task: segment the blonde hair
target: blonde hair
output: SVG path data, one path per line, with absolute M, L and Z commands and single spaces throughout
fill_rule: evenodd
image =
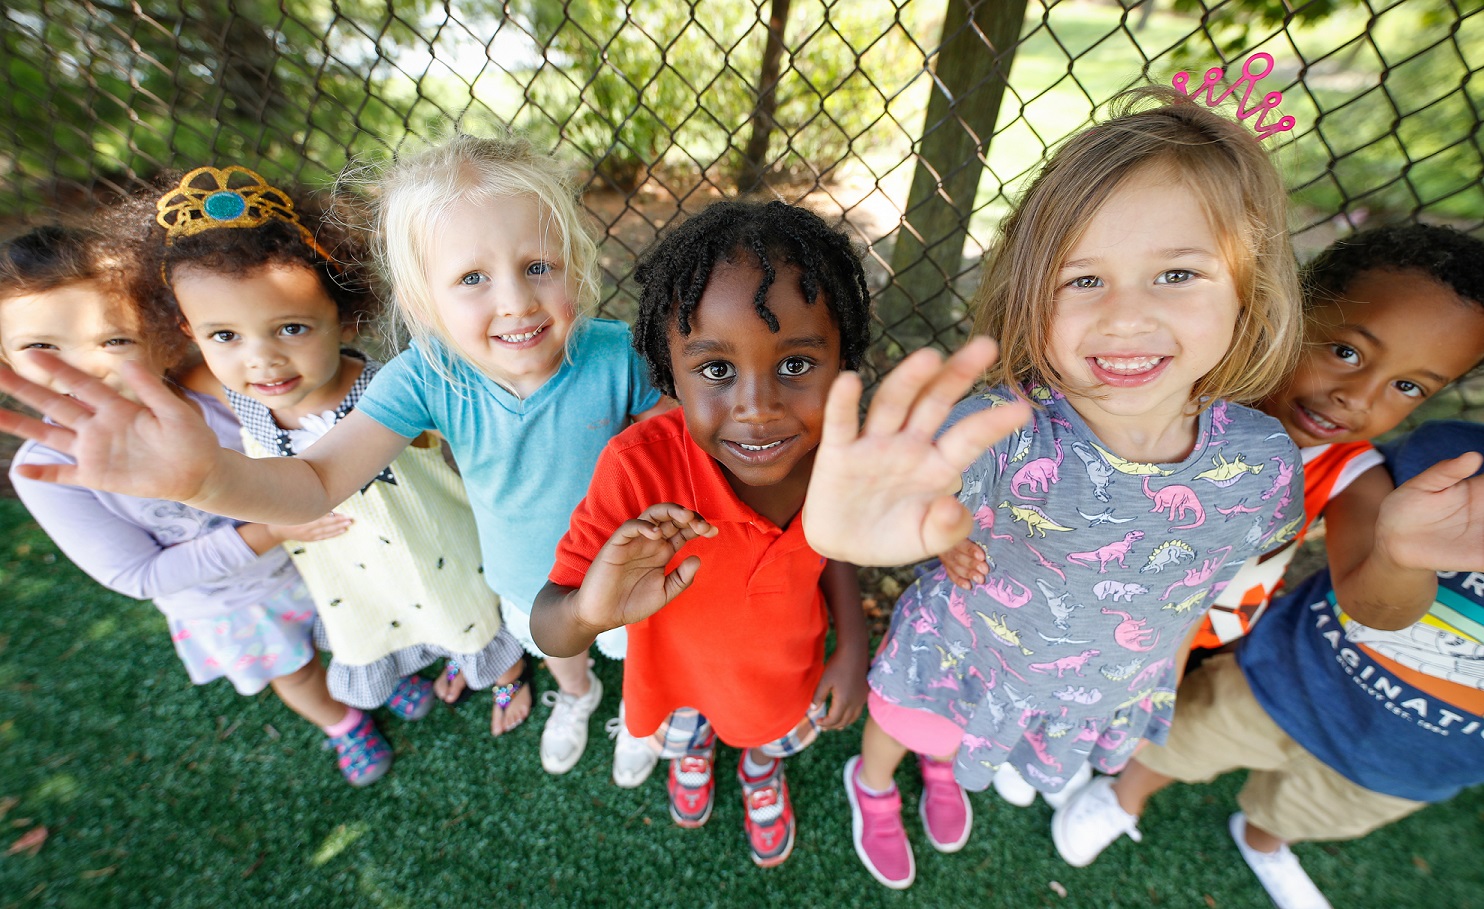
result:
M 537 151 L 528 140 L 512 132 L 494 138 L 457 134 L 441 142 L 401 156 L 383 170 L 376 184 L 376 256 L 392 291 L 394 312 L 413 340 L 441 342 L 449 356 L 461 356 L 434 305 L 426 264 L 438 229 L 450 207 L 461 202 L 482 202 L 519 195 L 533 194 L 561 237 L 560 255 L 567 272 L 576 282 L 577 325 L 596 309 L 600 291 L 597 244 L 578 205 L 578 191 L 565 166 L 554 157 Z M 445 371 L 435 357 L 429 357 L 437 369 Z M 470 364 L 489 375 L 479 364 Z
M 1016 384 L 1034 379 L 1068 392 L 1048 356 L 1058 271 L 1101 206 L 1130 178 L 1151 168 L 1169 169 L 1193 192 L 1218 239 L 1220 251 L 1233 276 L 1240 309 L 1231 345 L 1221 363 L 1194 384 L 1191 400 L 1202 409 L 1220 399 L 1255 403 L 1277 388 L 1297 364 L 1302 342 L 1302 318 L 1296 266 L 1286 225 L 1286 193 L 1276 169 L 1251 131 L 1171 89 L 1150 85 L 1125 91 L 1112 100 L 1112 118 L 1079 133 L 1057 149 L 1003 225 L 973 303 L 976 331 L 997 338 L 1002 352 L 988 379 L 995 384 Z

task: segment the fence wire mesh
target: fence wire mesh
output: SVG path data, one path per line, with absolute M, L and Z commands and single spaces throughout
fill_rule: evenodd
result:
M 979 262 L 998 222 L 1045 153 L 1128 83 L 1237 62 L 1254 50 L 1270 52 L 1278 63 L 1261 91 L 1281 89 L 1298 128 L 1271 141 L 1293 194 L 1295 239 L 1303 252 L 1365 224 L 1421 217 L 1477 231 L 1484 226 L 1484 154 L 1479 139 L 1484 60 L 1484 4 L 1477 0 L 1229 0 L 874 0 L 758 0 L 726 3 L 494 0 L 135 0 L 6 0 L 1 58 L 0 155 L 8 166 L 0 194 L 11 229 L 105 202 L 168 169 L 210 162 L 247 164 L 271 178 L 324 186 L 350 161 L 371 161 L 456 126 L 473 132 L 508 123 L 557 150 L 585 175 L 586 203 L 603 235 L 604 313 L 627 318 L 635 301 L 627 276 L 636 253 L 678 219 L 723 195 L 754 191 L 803 202 L 846 225 L 867 249 L 880 320 L 877 369 L 914 346 L 957 342 Z

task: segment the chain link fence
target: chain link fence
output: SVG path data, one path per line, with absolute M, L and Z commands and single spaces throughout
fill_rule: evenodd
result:
M 1278 61 L 1262 92 L 1281 88 L 1297 129 L 1270 140 L 1293 192 L 1295 237 L 1302 254 L 1362 225 L 1418 218 L 1484 229 L 1484 155 L 1479 138 L 1484 61 L 1484 4 L 1479 0 L 1099 0 L 751 0 L 731 3 L 526 0 L 198 0 L 6 0 L 0 67 L 0 159 L 6 164 L 0 195 L 11 229 L 100 204 L 165 170 L 209 162 L 247 164 L 274 180 L 324 186 L 349 162 L 381 159 L 406 141 L 509 123 L 557 150 L 585 174 L 586 204 L 603 234 L 604 313 L 626 319 L 635 301 L 627 278 L 635 255 L 672 223 L 721 196 L 751 191 L 801 201 L 840 221 L 866 246 L 881 325 L 875 370 L 920 344 L 953 345 L 961 335 L 979 261 L 1000 218 L 1050 146 L 1081 127 L 1116 91 L 1140 79 L 1162 82 L 1266 50 Z

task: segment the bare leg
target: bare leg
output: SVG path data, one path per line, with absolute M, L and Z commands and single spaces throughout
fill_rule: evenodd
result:
M 862 740 L 859 774 L 860 782 L 871 791 L 886 792 L 894 786 L 894 773 L 910 750 L 886 733 L 872 718 L 868 716 Z
M 557 683 L 562 693 L 580 697 L 587 693 L 590 687 L 588 676 L 588 650 L 570 657 L 546 657 L 546 663 Z
M 333 699 L 327 688 L 327 672 L 316 654 L 307 664 L 291 674 L 273 679 L 269 684 L 286 706 L 315 725 L 322 728 L 333 726 L 345 719 L 349 708 Z
M 1245 838 L 1247 845 L 1259 852 L 1266 853 L 1274 853 L 1287 842 L 1271 833 L 1254 825 L 1249 818 L 1245 826 Z
M 1131 760 L 1113 782 L 1112 789 L 1124 811 L 1136 817 L 1141 816 L 1148 799 L 1153 795 L 1175 782 L 1172 778 L 1159 774 L 1143 765 L 1136 759 Z

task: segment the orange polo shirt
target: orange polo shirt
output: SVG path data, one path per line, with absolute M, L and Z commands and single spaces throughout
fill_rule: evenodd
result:
M 718 463 L 693 443 L 679 409 L 635 424 L 611 440 L 599 458 L 587 495 L 574 511 L 568 532 L 559 544 L 550 580 L 563 587 L 579 587 L 593 558 L 618 526 L 654 503 L 673 502 L 694 510 L 720 530 L 714 538 L 690 540 L 667 566 L 667 572 L 693 554 L 702 562 L 693 584 L 653 616 L 630 625 L 623 683 L 628 730 L 638 737 L 653 733 L 675 708 L 694 707 L 708 718 L 721 740 L 735 747 L 757 747 L 789 734 L 806 714 L 822 671 L 828 618 L 819 582 L 826 560 L 806 544 L 800 520 L 783 530 L 742 502 L 731 489 Z

